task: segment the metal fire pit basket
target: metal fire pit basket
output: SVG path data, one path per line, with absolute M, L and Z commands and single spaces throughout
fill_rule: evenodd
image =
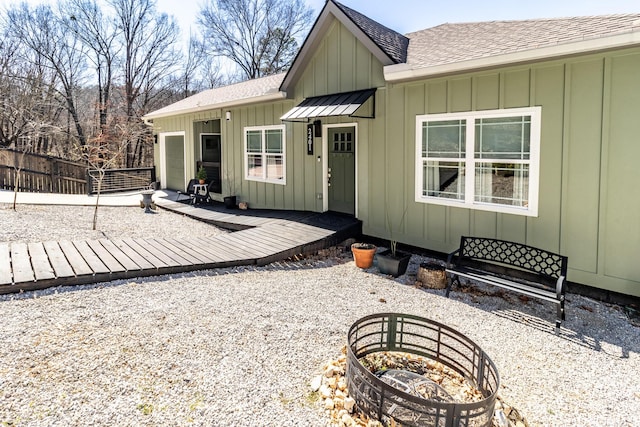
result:
M 450 327 L 422 317 L 395 313 L 383 313 L 368 316 L 356 321 L 349 330 L 348 341 L 346 377 L 350 396 L 354 398 L 359 409 L 372 418 L 385 422 L 392 418 L 403 426 L 432 426 L 443 427 L 466 426 L 491 426 L 499 383 L 499 376 L 495 365 L 481 348 L 465 336 Z M 369 354 L 387 351 L 404 352 L 434 360 L 458 372 L 484 395 L 484 399 L 475 403 L 447 402 L 422 398 L 399 389 L 383 381 L 363 366 L 359 359 Z

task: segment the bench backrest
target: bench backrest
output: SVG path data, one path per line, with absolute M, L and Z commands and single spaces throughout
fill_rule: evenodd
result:
M 541 249 L 518 243 L 495 239 L 474 237 L 462 236 L 460 246 L 460 255 L 461 259 L 479 260 L 511 266 L 537 274 L 556 279 L 561 276 L 566 277 L 568 258 L 564 256 Z

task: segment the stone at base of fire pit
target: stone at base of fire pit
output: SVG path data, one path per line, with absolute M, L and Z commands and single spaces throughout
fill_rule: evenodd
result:
M 342 348 L 342 353 L 337 359 L 327 362 L 323 367 L 323 373 L 313 378 L 311 382 L 311 391 L 319 397 L 320 404 L 327 414 L 331 419 L 331 424 L 336 425 L 350 427 L 383 427 L 383 424 L 375 420 L 372 420 L 357 410 L 354 399 L 349 396 L 345 375 L 346 363 L 346 346 Z

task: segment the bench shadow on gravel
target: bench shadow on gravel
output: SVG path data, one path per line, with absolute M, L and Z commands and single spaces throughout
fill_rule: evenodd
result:
M 552 336 L 556 336 L 579 346 L 603 353 L 615 358 L 628 358 L 630 353 L 640 354 L 640 327 L 634 325 L 626 316 L 622 307 L 597 301 L 580 295 L 568 294 L 565 307 L 567 319 L 563 321 L 558 335 L 555 329 L 555 307 L 535 299 L 523 298 L 518 294 L 501 289 L 497 291 L 480 284 L 475 286 L 465 285 L 462 289 L 454 288 L 451 293 L 452 298 L 510 321 L 525 325 Z
M 450 297 L 454 300 L 503 318 L 507 321 L 515 322 L 570 342 L 576 345 L 609 355 L 614 358 L 628 358 L 631 353 L 640 354 L 640 321 L 631 316 L 637 311 L 622 306 L 601 302 L 591 298 L 571 293 L 566 294 L 566 318 L 562 324 L 558 335 L 555 329 L 555 306 L 536 299 L 525 297 L 519 294 L 480 283 L 469 284 L 465 282 L 463 286 L 453 286 Z M 402 285 L 414 285 L 419 263 L 430 262 L 442 263 L 441 260 L 427 257 L 413 256 L 406 274 L 395 279 L 388 277 Z M 421 288 L 423 291 L 446 298 L 443 290 Z M 372 274 L 378 273 L 375 265 L 368 271 Z

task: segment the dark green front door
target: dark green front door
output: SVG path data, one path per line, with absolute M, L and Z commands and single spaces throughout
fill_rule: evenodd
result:
M 328 133 L 328 150 L 329 154 L 328 167 L 328 184 L 329 210 L 339 212 L 355 215 L 355 127 L 345 127 L 343 128 L 329 128 Z

